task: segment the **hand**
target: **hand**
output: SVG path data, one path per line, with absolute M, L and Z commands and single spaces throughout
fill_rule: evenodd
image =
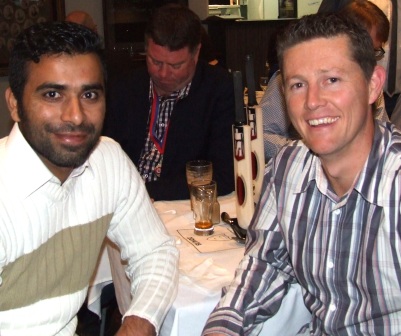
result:
M 148 320 L 141 318 L 137 316 L 128 316 L 124 318 L 122 325 L 116 334 L 116 336 L 156 336 L 155 327 Z

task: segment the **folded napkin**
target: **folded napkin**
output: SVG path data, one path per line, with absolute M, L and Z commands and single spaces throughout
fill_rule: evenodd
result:
M 180 282 L 184 283 L 190 286 L 196 286 L 206 293 L 212 295 L 219 293 L 222 287 L 228 285 L 233 277 L 233 275 L 226 269 L 215 264 L 213 258 L 208 258 L 206 259 L 194 259 L 192 260 L 188 259 L 180 261 Z

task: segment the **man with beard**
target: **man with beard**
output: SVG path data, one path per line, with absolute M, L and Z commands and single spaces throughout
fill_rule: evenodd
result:
M 106 235 L 119 246 L 128 263 L 127 272 L 131 280 L 132 301 L 117 335 L 155 335 L 175 295 L 177 279 L 177 251 L 152 205 L 140 176 L 129 159 L 115 141 L 100 136 L 105 112 L 105 72 L 101 55 L 101 42 L 97 34 L 75 23 L 58 22 L 35 25 L 22 32 L 17 39 L 10 58 L 9 87 L 6 91 L 6 99 L 12 119 L 16 122 L 9 136 L 0 140 L 0 333 L 6 335 L 74 335 L 76 327 L 76 314 L 85 299 L 90 278 L 95 268 L 100 249 Z

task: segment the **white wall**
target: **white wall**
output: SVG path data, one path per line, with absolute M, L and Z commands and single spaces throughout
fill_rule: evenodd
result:
M 103 19 L 102 0 L 65 0 L 65 10 L 66 14 L 73 10 L 83 10 L 89 13 L 94 19 L 98 27 L 98 31 L 101 36 L 104 36 L 103 29 Z M 8 85 L 8 77 L 0 77 L 0 138 L 1 138 L 7 135 L 11 129 L 12 123 L 6 104 L 4 96 L 4 93 Z

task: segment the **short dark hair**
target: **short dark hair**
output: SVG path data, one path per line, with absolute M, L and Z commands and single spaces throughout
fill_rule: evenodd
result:
M 27 66 L 29 62 L 39 63 L 42 56 L 45 55 L 70 54 L 68 55 L 95 53 L 101 61 L 103 69 L 104 78 L 106 78 L 106 72 L 101 40 L 97 34 L 84 26 L 70 22 L 46 22 L 44 23 L 36 24 L 29 27 L 20 33 L 17 37 L 13 48 L 10 55 L 9 70 L 9 84 L 14 96 L 18 102 L 22 102 L 23 91 L 25 87 L 27 79 Z
M 345 15 L 349 15 L 362 24 L 368 31 L 374 27 L 376 27 L 378 39 L 383 42 L 387 42 L 389 37 L 390 23 L 388 19 L 382 10 L 376 5 L 370 1 L 364 0 L 354 0 L 340 12 Z
M 368 32 L 360 23 L 356 22 L 349 16 L 337 12 L 335 13 L 322 13 L 307 15 L 298 20 L 291 23 L 278 40 L 277 51 L 280 68 L 284 75 L 283 62 L 283 55 L 286 50 L 300 43 L 312 40 L 318 38 L 332 38 L 342 36 L 347 36 L 352 59 L 360 66 L 367 80 L 370 80 L 376 65 L 376 59 L 372 40 Z
M 158 8 L 154 11 L 152 16 L 148 23 L 145 33 L 146 45 L 150 37 L 157 45 L 166 47 L 171 51 L 176 51 L 188 46 L 190 52 L 194 52 L 200 43 L 201 41 L 201 30 L 202 28 L 200 18 L 186 6 L 175 4 L 169 4 Z

